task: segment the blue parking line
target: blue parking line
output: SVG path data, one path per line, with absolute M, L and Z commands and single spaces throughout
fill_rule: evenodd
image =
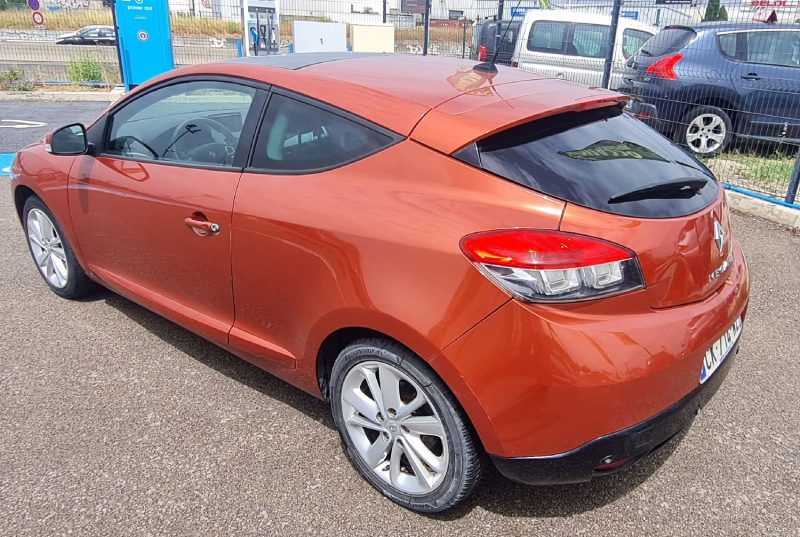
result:
M 15 153 L 0 153 L 0 177 L 4 177 L 10 175 L 10 167 Z

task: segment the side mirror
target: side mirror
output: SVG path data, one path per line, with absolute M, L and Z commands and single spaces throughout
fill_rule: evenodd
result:
M 47 149 L 51 154 L 58 155 L 80 155 L 85 154 L 88 150 L 88 144 L 85 127 L 81 124 L 77 123 L 60 128 L 53 132 L 49 137 Z

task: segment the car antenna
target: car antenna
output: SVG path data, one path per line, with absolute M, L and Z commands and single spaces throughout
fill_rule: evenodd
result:
M 485 62 L 478 64 L 473 67 L 473 70 L 492 73 L 496 73 L 498 70 L 495 64 L 502 44 L 511 25 L 511 20 L 510 19 L 499 41 L 496 43 L 495 50 L 489 62 Z M 519 9 L 522 0 L 518 0 L 516 7 L 512 10 L 512 14 Z M 501 24 L 500 20 L 497 24 Z

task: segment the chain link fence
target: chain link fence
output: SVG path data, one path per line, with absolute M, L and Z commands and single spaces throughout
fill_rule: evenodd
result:
M 632 96 L 632 113 L 700 158 L 725 182 L 775 199 L 793 202 L 797 187 L 800 134 L 800 7 L 797 0 L 688 0 L 625 0 L 615 5 L 613 0 L 554 1 L 536 0 L 506 1 L 501 22 L 496 23 L 497 0 L 279 0 L 278 17 L 271 52 L 292 53 L 295 41 L 294 28 L 297 21 L 333 22 L 345 25 L 348 48 L 354 47 L 354 27 L 384 25 L 393 27 L 393 48 L 396 53 L 441 55 L 487 61 L 498 48 L 497 62 L 584 85 L 606 86 Z M 31 89 L 35 84 L 105 86 L 121 82 L 110 0 L 0 0 L 0 89 Z M 174 58 L 178 66 L 222 60 L 243 55 L 241 0 L 169 0 Z M 611 39 L 613 21 L 617 20 L 615 39 Z

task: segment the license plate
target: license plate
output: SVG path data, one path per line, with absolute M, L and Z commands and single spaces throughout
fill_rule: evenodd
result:
M 740 316 L 727 331 L 706 351 L 700 375 L 700 384 L 704 383 L 719 367 L 727 357 L 741 334 L 742 328 L 742 320 Z

